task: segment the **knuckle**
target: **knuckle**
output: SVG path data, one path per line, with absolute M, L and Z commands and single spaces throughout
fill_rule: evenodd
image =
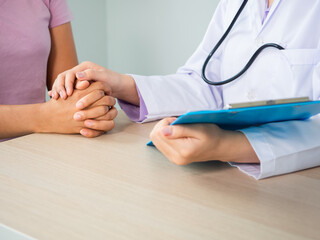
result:
M 92 62 L 88 61 L 83 61 L 82 60 L 81 65 L 86 65 L 84 66 L 92 64 Z
M 103 90 L 98 90 L 98 93 L 100 97 L 104 97 L 105 95 L 105 94 Z
M 114 128 L 115 127 L 115 123 L 112 119 L 111 121 L 108 121 L 108 124 L 105 130 L 108 131 Z
M 178 160 L 174 160 L 173 163 L 179 166 L 184 166 L 188 164 L 188 162 L 184 159 L 176 159 Z
M 102 90 L 104 85 L 103 84 L 102 82 L 95 82 L 96 87 L 100 89 L 101 89 L 101 91 L 105 92 Z M 92 69 L 92 71 L 93 71 L 93 70 Z
M 99 135 L 99 132 L 91 129 L 87 129 L 86 135 L 84 135 L 88 138 L 93 138 Z
M 109 110 L 109 106 L 104 106 L 106 105 L 102 106 L 103 112 L 104 114 L 108 112 Z
M 181 156 L 178 156 L 174 158 L 170 161 L 179 166 L 183 166 L 188 164 L 188 160 Z
M 86 111 L 80 111 L 79 114 L 80 114 L 82 119 L 87 119 L 88 117 Z
M 191 149 L 189 148 L 182 148 L 181 150 L 180 148 L 179 154 L 180 158 L 187 161 L 189 159 L 192 157 L 192 153 L 193 153 Z
M 57 79 L 59 81 L 63 81 L 65 76 L 65 72 L 58 74 Z
M 94 136 L 94 132 L 91 130 L 89 130 L 86 135 L 87 138 L 93 138 Z
M 93 70 L 92 69 L 88 69 L 84 71 L 86 75 L 87 80 L 88 79 L 92 79 L 93 74 Z
M 110 105 L 113 106 L 117 103 L 116 102 L 115 98 L 108 96 L 108 100 Z

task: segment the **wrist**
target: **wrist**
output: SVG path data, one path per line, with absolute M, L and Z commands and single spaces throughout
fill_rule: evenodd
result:
M 224 135 L 220 142 L 221 142 L 220 149 L 219 147 L 220 151 L 221 161 L 227 162 L 250 163 L 259 163 L 259 160 L 255 152 L 250 143 L 246 137 L 242 132 L 238 131 L 234 131 L 222 130 L 224 131 Z
M 117 87 L 116 87 L 112 89 L 114 97 L 127 102 L 138 106 L 140 105 L 140 101 L 135 81 L 132 76 L 123 74 L 120 74 L 118 82 Z
M 48 128 L 49 124 L 49 120 L 48 118 L 49 114 L 48 113 L 49 109 L 48 102 L 44 103 L 38 104 L 35 106 L 33 117 L 32 124 L 32 131 L 35 133 L 47 133 L 51 131 Z

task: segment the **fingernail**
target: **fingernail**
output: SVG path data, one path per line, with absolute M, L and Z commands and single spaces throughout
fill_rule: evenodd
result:
M 63 99 L 63 92 L 61 91 L 60 90 L 59 94 L 62 99 Z
M 78 102 L 77 101 L 76 106 L 78 109 L 82 109 L 84 107 L 84 103 L 82 102 Z
M 82 119 L 82 115 L 79 113 L 75 113 L 74 118 L 76 120 L 81 120 Z
M 84 72 L 77 72 L 76 74 L 77 78 L 84 78 L 85 76 Z
M 86 129 L 82 129 L 81 131 L 80 129 L 80 134 L 85 135 L 87 134 L 87 130 Z
M 66 89 L 68 95 L 70 95 L 71 94 L 71 90 L 68 86 Z
M 162 130 L 163 135 L 166 136 L 171 136 L 172 134 L 172 128 L 170 127 L 164 127 Z

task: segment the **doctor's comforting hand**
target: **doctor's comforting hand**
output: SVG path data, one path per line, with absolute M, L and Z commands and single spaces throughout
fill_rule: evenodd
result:
M 103 84 L 103 88 L 107 95 L 111 96 L 135 105 L 139 106 L 139 98 L 135 84 L 134 80 L 131 76 L 123 74 L 118 73 L 110 70 L 91 62 L 83 62 L 77 66 L 58 75 L 49 94 L 54 100 L 59 98 L 66 99 L 73 94 L 74 89 L 85 89 L 89 86 L 92 81 L 97 81 Z M 93 99 L 88 97 L 85 104 L 91 104 Z M 79 101 L 77 106 L 81 106 L 82 102 L 83 101 Z
M 201 162 L 213 160 L 217 160 L 225 162 L 250 163 L 259 163 L 259 160 L 246 137 L 242 132 L 224 130 L 213 124 L 197 124 L 177 125 L 169 126 L 176 118 L 167 118 L 162 120 L 155 126 L 150 135 L 151 138 L 154 144 L 170 161 L 178 165 L 185 165 L 194 162 Z

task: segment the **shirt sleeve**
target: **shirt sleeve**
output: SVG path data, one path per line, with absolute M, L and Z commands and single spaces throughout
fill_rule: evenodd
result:
M 60 25 L 64 24 L 71 21 L 73 17 L 66 0 L 49 0 L 49 9 L 51 16 L 49 26 L 49 28 L 53 28 Z
M 142 97 L 140 92 L 139 89 L 137 89 L 139 98 L 140 100 L 140 106 L 136 106 L 124 101 L 120 100 L 118 100 L 118 104 L 131 120 L 137 122 L 141 122 L 145 120 L 148 113 L 143 97 Z

